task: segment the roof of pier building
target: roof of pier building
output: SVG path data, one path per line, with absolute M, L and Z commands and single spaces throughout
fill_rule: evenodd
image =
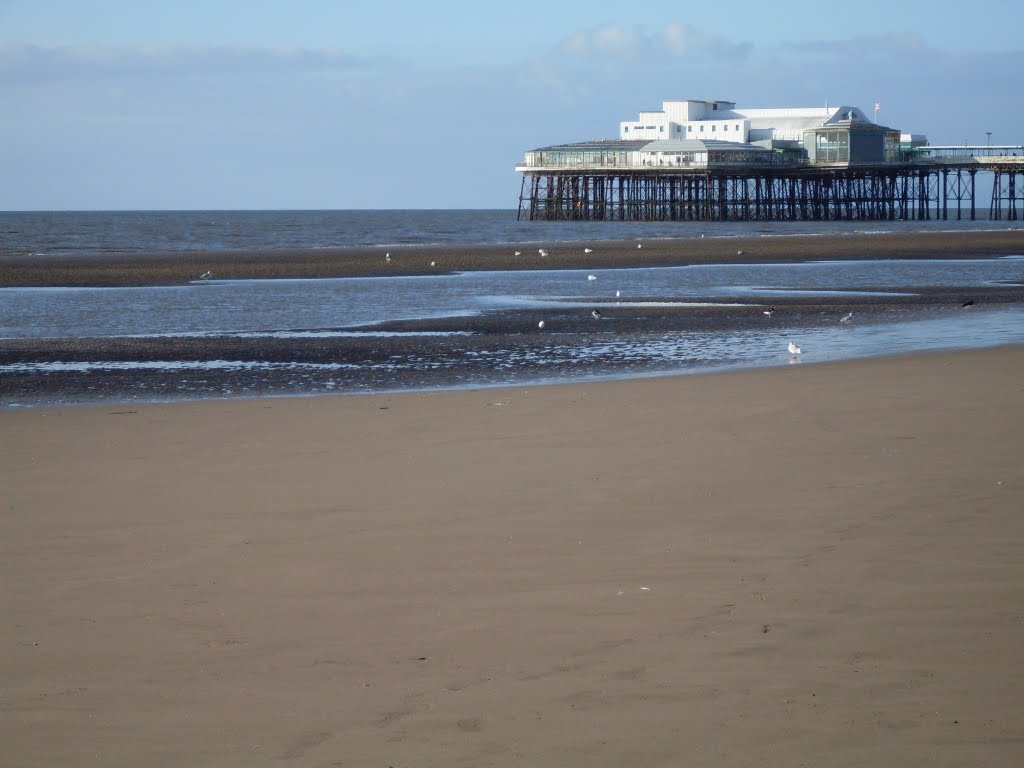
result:
M 632 151 L 653 152 L 688 151 L 704 151 L 708 149 L 735 150 L 757 150 L 770 151 L 766 148 L 744 143 L 710 139 L 670 139 L 649 141 L 645 140 L 617 140 L 609 139 L 551 145 L 533 149 L 532 152 L 589 152 Z
M 530 151 L 634 151 L 651 142 L 644 140 L 597 139 L 588 141 L 567 143 L 544 146 Z

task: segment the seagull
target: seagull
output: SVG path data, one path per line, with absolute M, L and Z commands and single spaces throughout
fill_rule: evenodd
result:
M 597 280 L 597 276 L 592 274 L 591 274 L 587 276 L 587 280 L 589 281 L 593 281 Z
M 514 254 L 516 257 L 520 256 L 522 252 L 520 251 L 515 251 Z
M 390 253 L 386 253 L 385 260 L 388 263 L 392 262 L 391 261 Z
M 968 301 L 967 301 L 962 304 L 962 308 L 966 308 L 974 305 L 974 300 L 970 300 Z
M 588 248 L 584 248 L 584 253 L 592 253 L 592 249 Z
M 637 246 L 638 249 L 641 249 L 642 247 L 642 243 L 638 243 Z
M 849 323 L 851 320 L 854 313 L 851 311 L 842 317 L 840 320 L 841 323 Z
M 800 347 L 791 342 L 789 342 L 788 346 L 788 350 L 791 355 L 799 355 L 802 351 Z
M 620 290 L 616 290 L 616 292 L 615 294 L 616 298 L 620 298 L 621 294 Z
M 201 275 L 199 279 L 204 280 L 209 280 L 213 277 L 212 273 L 213 272 L 208 270 Z
M 431 267 L 436 267 L 436 261 L 431 261 L 430 264 Z
M 541 257 L 545 257 L 548 255 L 546 250 L 542 248 L 537 250 L 538 251 Z
M 743 255 L 744 253 L 744 251 L 742 250 L 738 250 L 737 253 L 737 255 Z
M 763 314 L 770 318 L 776 310 L 776 308 L 774 305 L 767 310 L 763 311 Z
M 545 326 L 545 322 L 546 321 L 543 320 L 539 321 L 538 326 L 539 329 L 543 329 Z
M 602 319 L 602 314 L 599 310 L 595 309 L 591 313 L 594 318 L 599 320 Z

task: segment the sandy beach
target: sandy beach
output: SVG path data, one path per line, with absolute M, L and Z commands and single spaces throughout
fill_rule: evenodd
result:
M 3 503 L 1 761 L 10 766 L 426 766 L 856 766 L 1024 765 L 1024 474 L 1019 460 L 1024 423 L 1024 347 L 1011 347 L 694 376 L 539 387 L 344 397 L 240 400 L 0 411 L 0 484 Z
M 541 269 L 591 269 L 725 263 L 782 263 L 826 259 L 956 258 L 1024 254 L 1024 229 L 977 231 L 916 231 L 829 235 L 775 235 L 768 237 L 721 237 L 644 240 L 638 250 L 637 241 L 551 242 L 543 240 L 545 229 L 538 226 L 536 243 L 511 243 L 506 246 L 474 245 L 296 249 L 249 251 L 181 251 L 62 256 L 0 252 L 0 286 L 172 285 L 186 283 L 209 271 L 217 279 L 311 278 L 432 274 L 451 271 Z

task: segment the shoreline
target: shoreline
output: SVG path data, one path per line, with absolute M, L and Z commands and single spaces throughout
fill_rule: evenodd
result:
M 35 412 L 85 408 L 90 409 L 150 407 L 264 402 L 271 403 L 283 400 L 315 400 L 354 397 L 384 397 L 427 396 L 444 393 L 498 392 L 505 390 L 546 389 L 552 387 L 582 387 L 645 381 L 671 380 L 683 378 L 749 374 L 784 369 L 798 363 L 801 367 L 842 365 L 863 362 L 883 362 L 962 353 L 1024 349 L 1024 342 L 1019 344 L 1007 343 L 981 347 L 956 347 L 926 348 L 895 353 L 882 353 L 835 359 L 789 361 L 770 364 L 723 364 L 702 368 L 623 373 L 611 372 L 595 373 L 571 377 L 553 375 L 519 380 L 477 381 L 443 384 L 429 383 L 376 389 L 344 388 L 331 391 L 321 389 L 304 391 L 266 389 L 241 392 L 215 394 L 215 389 L 210 392 L 138 399 L 125 397 L 122 390 L 115 387 L 103 397 L 59 400 L 0 402 L 0 412 Z M 82 392 L 82 386 L 61 384 L 58 379 L 53 391 Z
M 185 251 L 63 256 L 0 255 L 0 287 L 57 287 L 177 285 L 194 280 L 209 269 L 216 279 L 255 279 L 408 276 L 464 271 L 571 269 L 602 269 L 720 264 L 790 263 L 816 260 L 970 258 L 1024 254 L 1024 229 L 1008 230 L 777 235 L 639 240 L 644 246 L 638 250 L 636 241 L 543 241 L 504 245 L 385 246 L 251 251 Z M 547 256 L 539 255 L 538 248 L 545 248 Z M 391 262 L 385 262 L 384 254 L 391 253 Z M 584 246 L 594 252 L 584 254 Z
M 917 764 L 1015 766 L 1024 761 L 1017 714 L 1024 705 L 1021 612 L 1024 606 L 1024 475 L 1017 457 L 1024 413 L 1019 407 L 1024 347 L 919 354 L 695 376 L 359 397 L 266 399 L 0 411 L 0 483 L 4 488 L 5 700 L 0 732 L 9 759 L 19 765 L 251 765 L 255 762 L 562 766 L 608 764 Z

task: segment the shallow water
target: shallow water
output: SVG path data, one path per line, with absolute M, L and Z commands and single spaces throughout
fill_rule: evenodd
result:
M 973 260 L 824 262 L 780 265 L 709 265 L 663 268 L 468 273 L 419 277 L 346 278 L 313 280 L 213 281 L 170 287 L 118 288 L 0 288 L 0 406 L 288 394 L 349 393 L 541 383 L 809 363 L 932 350 L 1024 344 L 1024 301 L 961 307 L 961 300 L 990 286 L 1024 285 L 1024 257 Z M 902 303 L 896 298 L 946 288 L 943 300 Z M 875 296 L 846 323 L 839 322 L 847 306 Z M 763 317 L 756 304 L 785 306 L 782 316 Z M 443 317 L 416 328 L 374 325 Z M 797 357 L 786 351 L 791 341 L 803 348 Z M 595 308 L 606 309 L 600 321 L 589 318 Z M 809 308 L 792 297 L 819 299 Z M 718 306 L 725 315 L 707 314 L 707 306 Z
M 704 372 L 833 361 L 912 352 L 1024 344 L 1024 306 L 964 312 L 942 311 L 936 316 L 896 322 L 830 322 L 796 331 L 766 325 L 763 329 L 720 332 L 682 332 L 618 335 L 613 329 L 565 339 L 563 335 L 538 336 L 528 345 L 509 337 L 509 343 L 483 348 L 395 350 L 361 362 L 300 360 L 285 362 L 248 359 L 34 361 L 0 364 L 0 407 L 36 406 L 90 402 L 124 402 L 282 394 L 297 395 L 380 392 L 422 389 L 521 385 Z M 54 389 L 18 389 L 20 377 L 67 379 Z M 787 351 L 788 342 L 795 341 L 804 350 L 796 357 Z
M 702 265 L 681 267 L 598 270 L 475 272 L 435 276 L 244 281 L 213 281 L 168 287 L 98 288 L 0 288 L 0 338 L 62 338 L 182 334 L 211 335 L 248 332 L 321 331 L 402 320 L 473 315 L 490 310 L 551 308 L 584 301 L 588 307 L 606 307 L 647 298 L 670 304 L 710 298 L 725 303 L 737 297 L 769 300 L 783 296 L 897 295 L 915 287 L 971 286 L 1024 283 L 1024 257 L 1007 257 L 994 259 L 859 261 L 774 265 Z

